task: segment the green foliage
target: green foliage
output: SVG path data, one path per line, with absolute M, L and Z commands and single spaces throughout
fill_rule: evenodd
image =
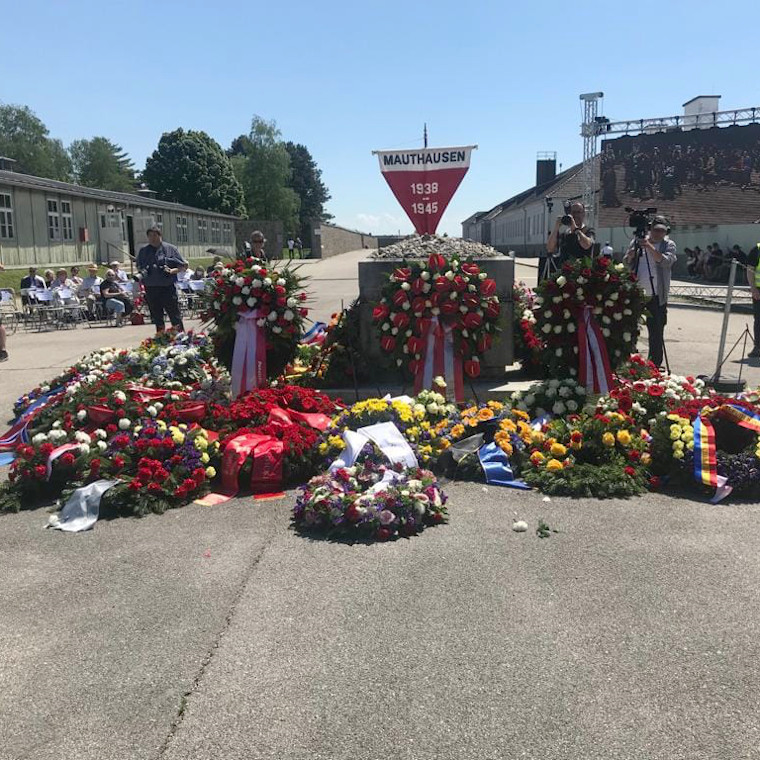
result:
M 242 186 L 249 219 L 282 220 L 286 230 L 296 229 L 300 205 L 299 196 L 290 185 L 292 173 L 289 153 L 280 139 L 280 133 L 274 122 L 254 116 L 249 135 L 241 135 L 233 141 L 228 152 L 235 175 Z
M 107 190 L 127 192 L 133 190 L 135 181 L 134 166 L 126 152 L 118 145 L 104 137 L 96 137 L 90 140 L 82 139 L 74 141 L 69 148 L 76 181 L 82 185 Z
M 552 472 L 545 469 L 526 469 L 523 473 L 524 481 L 546 494 L 593 498 L 625 498 L 646 492 L 644 479 L 639 475 L 633 477 L 625 476 L 621 477 L 621 467 L 614 463 L 603 464 L 577 463 L 575 465 L 557 472 Z
M 160 199 L 176 202 L 220 213 L 245 216 L 245 208 L 243 191 L 235 175 L 229 159 L 218 143 L 202 131 L 180 129 L 162 135 L 156 151 L 148 158 L 142 177 L 152 190 L 156 191 Z
M 288 141 L 285 146 L 290 158 L 291 173 L 290 186 L 297 194 L 300 199 L 299 222 L 300 229 L 299 233 L 303 240 L 309 239 L 311 229 L 310 222 L 316 219 L 326 222 L 334 217 L 330 214 L 325 212 L 324 205 L 331 197 L 329 192 L 321 177 L 321 172 L 306 146 Z
M 71 161 L 61 141 L 49 137 L 49 131 L 43 122 L 26 106 L 0 105 L 0 155 L 14 159 L 18 162 L 15 170 L 32 175 L 62 181 L 69 181 L 71 177 Z

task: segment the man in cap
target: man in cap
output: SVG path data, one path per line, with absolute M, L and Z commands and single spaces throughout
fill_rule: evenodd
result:
M 88 312 L 92 317 L 95 313 L 95 306 L 100 296 L 100 285 L 102 281 L 98 274 L 98 268 L 94 263 L 90 263 L 87 267 L 87 274 L 82 280 L 77 289 L 77 295 L 80 300 L 86 303 Z
M 180 312 L 177 291 L 175 286 L 176 276 L 181 266 L 186 263 L 176 247 L 163 241 L 161 227 L 154 225 L 147 230 L 148 244 L 140 249 L 137 258 L 137 267 L 140 272 L 145 289 L 145 296 L 157 333 L 164 332 L 164 311 L 169 318 L 173 327 L 180 331 L 185 331 Z
M 631 241 L 625 257 L 638 278 L 639 284 L 650 298 L 646 308 L 649 313 L 646 321 L 648 334 L 649 348 L 648 358 L 658 367 L 662 365 L 664 353 L 664 329 L 667 323 L 667 303 L 671 279 L 671 270 L 677 258 L 676 244 L 668 237 L 669 223 L 664 216 L 654 216 L 649 233 L 640 241 L 641 255 L 636 257 L 635 238 Z

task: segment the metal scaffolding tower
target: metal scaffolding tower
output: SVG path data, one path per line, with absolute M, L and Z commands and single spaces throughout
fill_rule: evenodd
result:
M 598 102 L 603 96 L 603 92 L 580 94 L 580 99 L 583 103 L 583 122 L 581 126 L 581 134 L 584 140 L 583 149 L 583 191 L 582 200 L 586 209 L 586 223 L 590 226 L 595 226 L 596 208 L 595 179 L 595 163 L 597 136 L 601 132 L 598 116 Z

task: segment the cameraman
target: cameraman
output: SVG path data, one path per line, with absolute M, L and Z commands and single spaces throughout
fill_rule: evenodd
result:
M 569 260 L 592 256 L 594 240 L 594 230 L 585 226 L 586 211 L 583 202 L 576 201 L 571 204 L 565 204 L 566 214 L 557 218 L 552 232 L 547 240 L 547 252 L 553 256 L 559 248 L 560 253 L 559 260 L 560 264 Z M 564 225 L 568 230 L 560 234 L 560 229 Z
M 176 276 L 181 266 L 187 264 L 175 246 L 162 242 L 162 232 L 160 227 L 154 225 L 147 230 L 149 244 L 140 249 L 137 258 L 137 267 L 140 272 L 151 317 L 156 327 L 157 334 L 164 332 L 164 310 L 168 316 L 173 327 L 184 333 L 184 326 L 180 312 L 177 291 L 175 286 Z
M 669 227 L 667 219 L 662 216 L 654 216 L 649 231 L 642 237 L 633 237 L 625 255 L 626 261 L 637 276 L 640 286 L 650 298 L 647 307 L 649 314 L 646 321 L 648 333 L 649 348 L 648 357 L 658 368 L 662 365 L 664 350 L 664 329 L 667 322 L 667 302 L 671 279 L 671 269 L 677 258 L 676 244 L 668 237 Z M 640 255 L 637 255 L 636 246 L 637 240 L 640 244 Z

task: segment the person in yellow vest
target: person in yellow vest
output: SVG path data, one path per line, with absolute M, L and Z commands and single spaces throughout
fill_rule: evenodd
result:
M 753 333 L 754 343 L 754 347 L 748 356 L 755 358 L 760 357 L 760 242 L 755 247 L 751 249 L 747 255 L 747 277 L 751 290 L 754 320 L 754 328 Z

